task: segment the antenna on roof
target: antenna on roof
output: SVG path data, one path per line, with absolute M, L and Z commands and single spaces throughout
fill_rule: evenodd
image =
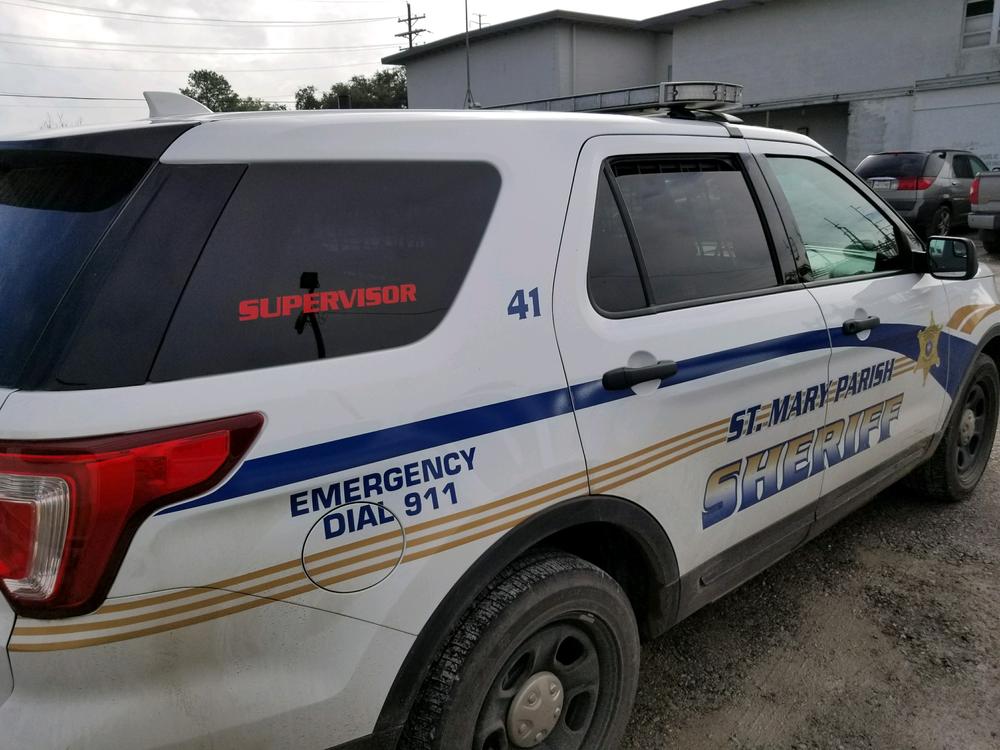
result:
M 183 94 L 172 92 L 144 91 L 143 95 L 149 107 L 149 118 L 152 119 L 209 114 L 213 112 L 196 100 Z

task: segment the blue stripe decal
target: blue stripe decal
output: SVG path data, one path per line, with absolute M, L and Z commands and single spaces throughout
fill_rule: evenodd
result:
M 829 349 L 830 337 L 826 330 L 817 330 L 804 333 L 790 335 L 678 361 L 678 371 L 676 375 L 661 382 L 660 388 L 666 388 L 802 352 Z M 632 390 L 618 391 L 606 391 L 599 380 L 572 386 L 575 408 L 582 409 L 610 402 L 633 395 Z
M 241 466 L 228 482 L 210 494 L 162 509 L 155 515 L 162 515 L 296 483 L 309 479 L 570 413 L 574 406 L 579 410 L 612 402 L 635 395 L 631 390 L 606 391 L 599 379 L 563 388 L 492 404 L 249 460 Z M 909 324 L 881 324 L 863 342 L 853 335 L 845 335 L 840 329 L 818 330 L 781 337 L 678 361 L 679 372 L 659 386 L 667 388 L 798 353 L 841 347 L 871 347 L 885 349 L 915 359 L 919 358 L 918 326 Z M 954 396 L 976 351 L 975 344 L 942 332 L 939 347 L 943 365 L 932 370 L 933 377 Z
M 228 482 L 210 494 L 162 509 L 156 515 L 168 514 L 278 487 L 399 456 L 565 414 L 572 412 L 568 389 L 563 388 L 471 409 L 249 460 L 242 465 Z

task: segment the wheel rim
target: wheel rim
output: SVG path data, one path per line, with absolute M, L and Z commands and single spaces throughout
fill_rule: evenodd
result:
M 955 452 L 956 468 L 960 480 L 976 479 L 989 455 L 991 446 L 986 433 L 989 428 L 988 420 L 991 414 L 992 403 L 984 385 L 981 381 L 974 384 L 967 394 L 959 419 Z
M 939 219 L 937 225 L 937 234 L 942 235 L 947 235 L 950 230 L 950 211 L 943 207 L 939 212 Z
M 599 636 L 586 620 L 562 620 L 545 626 L 526 639 L 518 646 L 499 672 L 485 699 L 477 721 L 472 750 L 515 750 L 521 748 L 535 748 L 539 750 L 579 750 L 593 745 L 587 742 L 593 728 L 598 730 L 607 708 L 607 700 L 601 701 L 602 656 Z

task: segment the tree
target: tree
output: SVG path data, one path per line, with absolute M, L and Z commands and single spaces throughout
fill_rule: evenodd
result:
M 299 89 L 296 93 L 296 109 L 338 109 L 338 94 L 350 94 L 352 108 L 405 108 L 407 102 L 405 69 L 401 68 L 381 69 L 370 76 L 358 75 L 354 76 L 347 82 L 336 83 L 328 91 L 317 94 L 316 87 L 311 85 Z
M 210 109 L 215 112 L 250 111 L 261 111 L 286 110 L 285 105 L 274 105 L 252 97 L 241 97 L 235 92 L 225 76 L 214 71 L 204 69 L 191 72 L 188 77 L 188 87 L 181 89 L 181 93 L 195 99 Z

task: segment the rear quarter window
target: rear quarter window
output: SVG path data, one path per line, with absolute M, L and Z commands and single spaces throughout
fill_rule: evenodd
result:
M 500 175 L 492 165 L 480 162 L 337 162 L 251 165 L 219 220 L 185 290 L 150 378 L 161 381 L 295 363 L 395 347 L 416 341 L 432 331 L 448 311 L 466 275 L 484 233 L 499 192 Z
M 150 159 L 55 151 L 0 150 L 0 385 L 18 385 L 22 369 L 63 296 L 95 247 L 153 163 Z

